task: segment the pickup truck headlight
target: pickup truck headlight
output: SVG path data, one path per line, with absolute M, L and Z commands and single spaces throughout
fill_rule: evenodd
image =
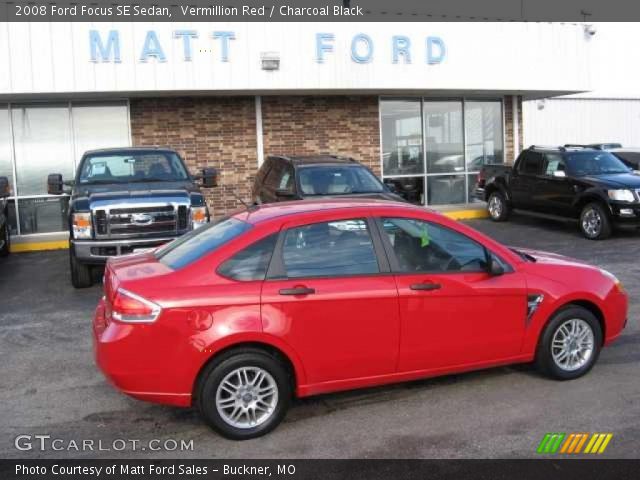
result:
M 203 206 L 201 207 L 191 207 L 191 218 L 192 228 L 195 229 L 200 227 L 204 225 L 208 222 L 207 215 L 207 208 Z
M 76 239 L 92 239 L 92 228 L 91 213 L 74 213 L 72 216 L 72 221 L 73 237 Z
M 626 189 L 620 189 L 618 190 L 608 190 L 608 195 L 610 199 L 616 201 L 631 202 L 635 202 L 636 200 L 634 193 L 630 190 Z

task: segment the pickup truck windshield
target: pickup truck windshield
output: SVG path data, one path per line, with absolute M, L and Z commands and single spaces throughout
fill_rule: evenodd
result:
M 91 155 L 84 158 L 80 168 L 79 179 L 79 184 L 117 183 L 175 181 L 188 180 L 188 174 L 180 158 L 174 152 L 150 152 L 128 152 L 120 154 L 111 153 Z
M 612 174 L 629 173 L 630 169 L 615 156 L 607 152 L 594 152 L 573 152 L 565 154 L 565 159 L 568 169 L 571 174 L 576 176 L 599 175 Z
M 303 194 L 308 196 L 319 195 L 335 195 L 361 193 L 379 193 L 385 191 L 383 184 L 367 169 L 360 166 L 310 166 L 300 168 L 299 175 L 300 186 Z

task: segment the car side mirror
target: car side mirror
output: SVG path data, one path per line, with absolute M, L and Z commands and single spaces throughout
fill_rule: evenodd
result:
M 499 276 L 504 274 L 504 268 L 500 263 L 496 261 L 493 255 L 489 254 L 487 262 L 487 273 L 491 276 Z
M 205 188 L 213 188 L 218 186 L 218 182 L 217 180 L 218 174 L 217 169 L 210 167 L 206 167 L 202 169 L 201 174 L 194 176 L 194 178 L 201 180 L 201 186 Z
M 561 170 L 557 170 L 553 172 L 553 176 L 557 178 L 565 178 L 566 176 L 566 175 L 565 171 Z
M 49 174 L 47 181 L 47 190 L 48 194 L 53 195 L 60 195 L 64 193 L 64 188 L 63 178 L 61 174 Z
M 288 199 L 295 198 L 295 194 L 291 191 L 287 189 L 277 189 L 275 192 L 276 197 Z

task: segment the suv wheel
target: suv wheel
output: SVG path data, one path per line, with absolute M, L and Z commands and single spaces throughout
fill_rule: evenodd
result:
M 80 263 L 77 259 L 74 252 L 73 246 L 71 245 L 69 250 L 71 277 L 72 285 L 76 288 L 86 288 L 92 286 L 91 266 Z
M 8 220 L 6 220 L 4 225 L 0 234 L 0 238 L 2 238 L 3 244 L 0 250 L 0 257 L 4 257 L 8 256 L 10 249 L 10 233 L 9 229 Z
M 243 440 L 262 436 L 276 427 L 283 419 L 290 404 L 291 396 L 291 383 L 286 370 L 278 360 L 264 351 L 253 349 L 234 351 L 213 363 L 203 375 L 197 397 L 198 407 L 207 424 L 226 438 L 237 440 Z
M 510 213 L 510 208 L 503 193 L 499 191 L 495 191 L 490 194 L 487 204 L 487 209 L 491 219 L 494 221 L 499 222 L 507 220 Z
M 593 202 L 588 204 L 583 208 L 580 216 L 579 225 L 583 234 L 587 239 L 596 240 L 602 240 L 608 238 L 611 234 L 611 223 L 610 218 L 606 210 L 600 203 Z
M 572 306 L 561 310 L 553 316 L 543 332 L 538 348 L 536 359 L 537 366 L 543 372 L 555 379 L 564 380 L 577 378 L 587 373 L 593 366 L 598 358 L 602 342 L 602 332 L 599 322 L 591 312 L 582 307 Z

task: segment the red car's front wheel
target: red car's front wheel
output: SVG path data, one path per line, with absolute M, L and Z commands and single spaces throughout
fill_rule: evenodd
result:
M 537 352 L 536 363 L 543 372 L 554 378 L 564 380 L 577 378 L 587 373 L 593 366 L 598 358 L 602 342 L 602 331 L 598 319 L 588 310 L 579 306 L 570 306 L 561 310 L 554 315 L 546 327 L 541 338 Z

